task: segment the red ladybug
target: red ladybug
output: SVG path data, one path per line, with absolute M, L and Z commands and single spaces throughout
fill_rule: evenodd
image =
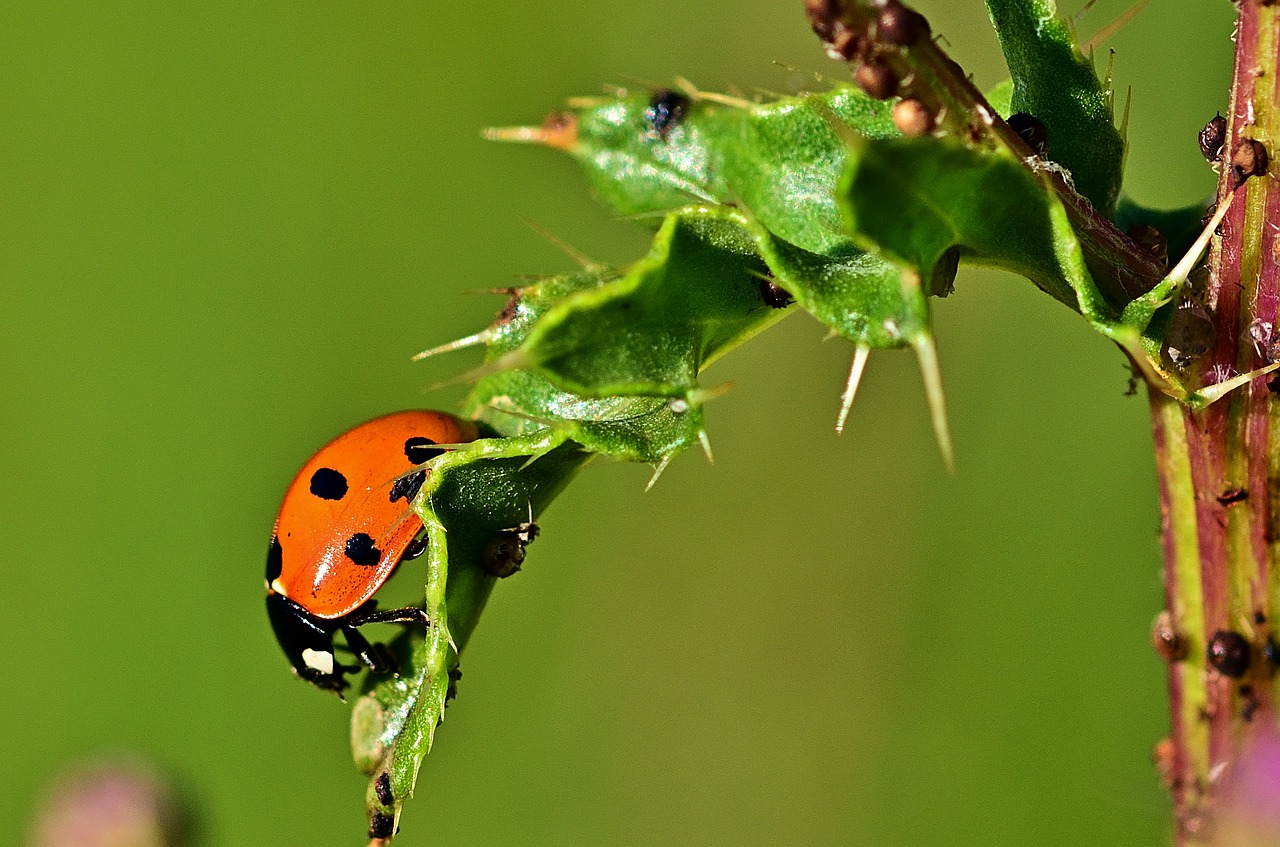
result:
M 429 471 L 417 467 L 445 451 L 435 445 L 468 442 L 479 436 L 475 425 L 438 411 L 405 411 L 381 417 L 355 427 L 324 446 L 303 466 L 287 490 L 272 536 L 266 566 L 267 608 L 273 631 L 297 675 L 319 687 L 340 693 L 348 686 L 342 675 L 360 668 L 338 664 L 334 652 L 334 635 L 341 631 L 350 650 L 374 672 L 386 672 L 391 666 L 383 645 L 371 645 L 357 627 L 377 622 L 429 623 L 424 610 L 415 607 L 378 611 L 372 598 L 401 561 L 415 558 L 426 550 L 426 538 L 417 539 L 424 525 L 411 506 Z

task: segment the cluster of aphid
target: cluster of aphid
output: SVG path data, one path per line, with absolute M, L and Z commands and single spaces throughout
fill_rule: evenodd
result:
M 1176 367 L 1188 368 L 1213 349 L 1216 342 L 1216 327 L 1212 317 L 1207 267 L 1202 266 L 1189 275 L 1180 303 L 1170 322 L 1165 338 L 1165 353 Z M 1225 165 L 1229 166 L 1231 192 L 1239 188 L 1250 178 L 1265 174 L 1269 165 L 1269 155 L 1264 144 L 1256 139 L 1242 138 L 1230 152 L 1230 157 L 1226 159 L 1227 120 L 1219 113 L 1201 129 L 1198 135 L 1199 148 L 1205 159 L 1217 169 Z M 1271 323 L 1257 317 L 1247 327 L 1244 340 L 1264 363 L 1273 364 L 1280 360 L 1280 339 Z M 1218 210 L 1217 206 L 1211 206 L 1202 219 L 1202 225 L 1209 227 Z
M 904 82 L 884 59 L 886 51 L 910 47 L 930 35 L 931 29 L 925 17 L 895 0 L 884 0 L 873 22 L 867 28 L 855 30 L 843 20 L 841 0 L 806 0 L 805 7 L 812 28 L 823 41 L 829 56 L 834 60 L 857 63 L 853 76 L 854 82 L 869 96 L 880 101 L 903 95 L 892 111 L 894 124 L 900 132 L 911 137 L 920 137 L 932 132 L 936 124 L 935 117 L 922 101 L 909 95 L 909 80 Z
M 1258 706 L 1253 683 L 1245 680 L 1251 675 L 1260 683 L 1270 679 L 1280 665 L 1280 645 L 1268 637 L 1255 644 L 1239 632 L 1232 630 L 1217 630 L 1209 640 L 1205 657 L 1209 667 L 1222 676 L 1238 684 L 1242 720 L 1251 721 Z M 1186 637 L 1176 629 L 1171 613 L 1166 610 L 1157 615 L 1151 633 L 1153 647 L 1160 658 L 1171 665 L 1188 659 L 1189 651 Z M 1218 501 L 1225 508 L 1247 499 L 1247 494 L 1238 488 L 1219 496 Z M 1268 622 L 1263 612 L 1256 612 L 1253 618 L 1254 624 L 1261 628 Z

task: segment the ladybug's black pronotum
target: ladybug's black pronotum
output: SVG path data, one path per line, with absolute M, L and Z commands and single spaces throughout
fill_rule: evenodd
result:
M 794 303 L 793 297 L 784 289 L 775 282 L 767 279 L 760 279 L 758 288 L 761 297 L 768 306 L 776 309 L 785 308 Z

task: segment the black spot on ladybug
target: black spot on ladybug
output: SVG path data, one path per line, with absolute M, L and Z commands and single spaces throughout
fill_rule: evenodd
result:
M 1205 159 L 1211 163 L 1218 161 L 1226 140 L 1227 130 L 1227 120 L 1219 114 L 1212 119 L 1200 130 L 1198 138 L 1200 150 Z
M 771 280 L 761 279 L 758 286 L 759 293 L 764 302 L 772 308 L 780 309 L 790 306 L 794 301 L 791 295 L 784 289 Z
M 376 813 L 371 817 L 368 834 L 370 838 L 376 838 L 385 839 L 394 836 L 394 817 L 380 813 Z
M 344 475 L 335 469 L 325 467 L 319 469 L 314 472 L 310 481 L 310 492 L 314 495 L 323 499 L 336 501 L 342 499 L 348 491 L 348 483 Z
M 1048 136 L 1047 129 L 1041 120 L 1030 114 L 1020 112 L 1010 116 L 1006 122 L 1009 126 L 1026 144 L 1033 154 L 1039 157 L 1045 157 L 1048 151 Z
M 391 489 L 389 499 L 393 503 L 403 498 L 407 501 L 412 501 L 417 495 L 426 478 L 426 470 L 419 470 L 396 480 Z
M 1240 487 L 1234 487 L 1226 490 L 1217 496 L 1218 503 L 1224 507 L 1243 502 L 1248 499 L 1248 494 L 1246 490 Z
M 1226 630 L 1220 630 L 1215 633 L 1208 646 L 1207 657 L 1210 664 L 1223 675 L 1234 678 L 1240 678 L 1247 672 L 1250 662 L 1250 651 L 1248 642 L 1238 633 Z
M 659 138 L 665 142 L 670 131 L 680 123 L 689 104 L 688 98 L 681 94 L 667 89 L 660 89 L 654 93 L 644 114 L 647 129 L 645 134 L 647 138 Z
M 356 533 L 347 540 L 344 550 L 346 556 L 355 564 L 365 566 L 372 566 L 379 563 L 382 553 L 375 545 L 372 537 L 365 533 Z
M 436 442 L 426 437 L 416 436 L 406 440 L 404 444 L 404 454 L 413 465 L 422 464 L 442 454 L 447 451 L 435 447 Z
M 268 584 L 279 578 L 282 572 L 283 559 L 282 547 L 278 538 L 273 535 L 269 549 L 267 558 L 266 577 Z
M 389 806 L 393 803 L 394 799 L 391 789 L 389 773 L 384 771 L 378 777 L 374 785 L 375 793 L 380 803 L 385 806 Z

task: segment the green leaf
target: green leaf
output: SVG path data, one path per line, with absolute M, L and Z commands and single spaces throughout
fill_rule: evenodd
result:
M 1075 188 L 1105 217 L 1113 216 L 1121 185 L 1125 145 L 1113 122 L 1111 96 L 1099 80 L 1090 60 L 1081 53 L 1069 24 L 1058 16 L 1054 0 L 985 0 L 1013 79 L 1013 90 L 1009 108 L 1014 112 L 1028 112 L 1043 122 L 1048 132 L 1050 159 L 1070 171 Z
M 390 818 L 394 829 L 406 799 L 412 795 L 419 768 L 430 747 L 458 675 L 459 652 L 471 634 L 496 580 L 488 571 L 493 542 L 542 512 L 590 456 L 552 430 L 546 429 L 526 437 L 482 439 L 440 456 L 429 464 L 430 472 L 416 505 L 427 529 L 425 608 L 433 624 L 427 629 L 407 629 L 392 645 L 400 663 L 399 676 L 368 677 L 352 716 L 352 750 L 358 768 L 372 778 L 365 799 L 370 818 Z

